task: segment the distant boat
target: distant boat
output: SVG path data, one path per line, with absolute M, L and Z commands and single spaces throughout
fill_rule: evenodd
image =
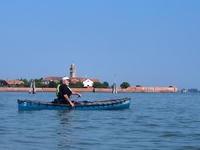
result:
M 182 93 L 186 93 L 188 91 L 186 89 L 182 89 L 181 92 Z
M 35 81 L 33 80 L 32 79 L 29 91 L 29 94 L 33 93 L 31 94 L 36 94 Z

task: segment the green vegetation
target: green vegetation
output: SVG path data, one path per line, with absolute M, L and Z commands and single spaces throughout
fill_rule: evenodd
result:
M 78 82 L 76 83 L 70 83 L 69 86 L 71 88 L 83 88 L 84 86 L 82 82 Z
M 42 83 L 42 79 L 44 78 L 36 79 L 32 79 L 28 81 L 29 80 L 25 79 L 21 78 L 22 79 L 17 79 L 24 82 L 24 84 L 20 85 L 13 85 L 13 87 L 30 87 L 32 80 L 36 81 L 35 82 L 35 86 L 38 88 L 56 88 L 58 84 L 62 84 L 62 81 L 61 81 L 58 83 L 57 83 L 53 81 L 52 81 L 47 84 Z M 110 87 L 108 82 L 104 81 L 103 83 L 97 82 L 96 81 L 93 85 L 94 88 L 112 88 L 112 86 Z M 84 86 L 82 82 L 80 82 L 74 83 L 70 82 L 69 87 L 72 88 L 84 88 Z M 120 86 L 122 88 L 126 88 L 130 86 L 131 85 L 127 82 L 123 82 Z M 3 85 L 0 85 L 0 87 L 3 87 Z
M 24 82 L 23 86 L 25 87 L 29 87 L 30 85 L 29 81 L 28 81 L 25 79 L 19 79 Z
M 96 82 L 93 84 L 94 89 L 95 88 L 109 88 L 109 86 L 108 82 L 102 82 L 104 83 Z
M 119 86 L 124 89 L 125 89 L 131 86 L 130 85 L 128 82 L 124 82 Z
M 143 87 L 140 85 L 136 85 L 136 87 Z
M 103 82 L 103 84 L 105 88 L 109 88 L 110 87 L 108 82 L 104 81 L 106 82 Z
M 56 83 L 52 81 L 49 83 L 49 88 L 53 88 L 57 87 L 57 83 Z

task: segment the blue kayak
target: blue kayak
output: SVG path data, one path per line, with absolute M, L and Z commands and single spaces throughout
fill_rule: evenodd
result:
M 29 100 L 18 100 L 18 110 L 111 110 L 124 109 L 128 109 L 130 106 L 130 102 L 131 98 L 124 98 L 120 99 L 108 100 L 90 101 L 81 101 L 74 104 L 76 105 L 72 108 L 69 104 L 61 104 L 57 103 L 45 102 Z

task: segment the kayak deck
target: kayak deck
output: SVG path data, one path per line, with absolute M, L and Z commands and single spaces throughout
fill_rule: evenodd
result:
M 130 107 L 130 102 L 131 98 L 124 98 L 120 99 L 108 100 L 90 101 L 82 101 L 75 103 L 75 105 L 76 106 L 72 107 L 68 104 L 61 104 L 57 103 L 45 102 L 29 100 L 18 100 L 18 110 L 70 110 L 68 109 L 77 110 L 107 110 L 122 109 L 126 109 Z

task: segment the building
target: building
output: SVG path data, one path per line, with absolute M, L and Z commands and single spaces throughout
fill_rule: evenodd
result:
M 72 62 L 70 69 L 70 78 L 76 78 L 76 68 L 74 64 Z
M 99 79 L 95 78 L 90 78 L 80 77 L 76 77 L 76 67 L 72 62 L 70 69 L 70 75 L 69 79 L 70 77 L 70 82 L 74 83 L 81 82 L 83 83 L 86 79 L 87 81 L 88 82 L 84 82 L 87 83 L 86 85 L 88 85 L 88 83 L 91 83 L 89 85 L 90 86 L 92 82 L 92 86 L 94 82 L 99 82 Z M 55 77 L 47 77 L 43 78 L 41 82 L 44 84 L 48 84 L 53 81 L 53 82 L 58 83 L 62 80 L 62 77 L 57 77 L 53 76 Z M 87 80 L 91 80 L 89 81 Z M 87 86 L 85 86 L 87 87 L 89 86 Z
M 0 83 L 1 86 L 9 87 L 13 87 L 22 85 L 25 83 L 23 81 L 19 80 L 1 80 Z
M 55 77 L 46 77 L 42 79 L 41 83 L 45 84 L 49 84 L 51 82 L 60 83 L 60 82 L 62 79 L 62 77 L 57 77 L 53 76 Z
M 76 77 L 76 67 L 72 62 L 70 69 L 70 82 L 74 83 L 81 82 L 83 83 L 84 81 L 89 79 L 91 81 L 94 83 L 95 82 L 99 82 L 99 79 L 95 78 L 88 78 L 80 77 Z
M 87 79 L 84 81 L 83 82 L 84 87 L 92 87 L 94 82 L 92 80 L 88 79 Z
M 89 79 L 90 80 L 94 83 L 95 82 L 99 82 L 99 79 L 95 78 L 85 78 L 81 77 L 78 77 L 74 78 L 70 78 L 70 82 L 74 83 L 81 82 L 83 83 L 84 81 Z
M 6 86 L 8 86 L 8 83 L 4 80 L 0 80 L 0 85 L 1 87 Z
M 176 86 L 162 87 L 158 87 L 144 86 L 145 87 L 141 86 L 134 86 L 136 87 L 130 86 L 132 87 L 129 87 L 125 89 L 123 89 L 124 91 L 129 92 L 150 92 L 155 93 L 153 92 L 158 93 L 164 93 L 171 92 L 175 93 L 178 92 L 178 88 Z

